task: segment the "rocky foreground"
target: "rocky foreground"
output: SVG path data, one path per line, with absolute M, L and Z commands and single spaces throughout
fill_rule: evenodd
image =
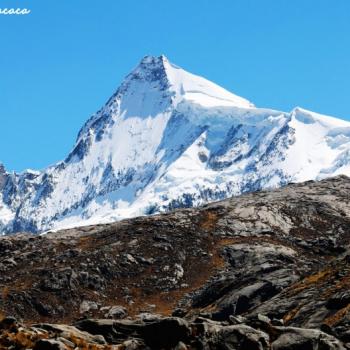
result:
M 341 176 L 319 182 L 292 184 L 282 189 L 249 194 L 194 209 L 178 210 L 167 214 L 126 220 L 112 224 L 84 227 L 38 236 L 23 234 L 0 237 L 0 307 L 3 317 L 0 327 L 0 349 L 248 349 L 350 349 L 350 178 Z

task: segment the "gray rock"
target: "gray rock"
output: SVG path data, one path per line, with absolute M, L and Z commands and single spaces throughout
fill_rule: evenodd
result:
M 144 322 L 153 322 L 158 321 L 163 318 L 162 317 L 162 316 L 158 314 L 148 313 L 150 312 L 143 312 L 145 313 L 140 313 L 138 316 L 139 319 Z
M 72 337 L 85 340 L 86 342 L 94 344 L 106 344 L 105 338 L 77 329 L 76 327 L 68 325 L 41 323 L 43 324 L 37 324 L 32 327 L 40 330 L 44 330 L 56 335 L 56 336 L 68 339 Z
M 92 301 L 85 300 L 80 304 L 79 311 L 82 314 L 89 313 L 87 312 L 98 310 L 98 304 L 96 302 Z
M 69 348 L 70 348 L 74 349 L 75 345 L 75 344 L 67 339 L 62 337 L 58 337 L 57 340 L 58 341 L 64 344 L 65 345 Z
M 241 324 L 245 321 L 244 317 L 243 317 L 239 315 L 238 316 L 230 315 L 229 318 L 229 322 L 233 325 Z
M 261 331 L 257 330 L 245 325 L 234 325 L 232 326 L 220 327 L 213 333 L 209 335 L 208 345 L 212 348 L 216 349 L 237 350 L 269 350 L 269 336 L 265 333 Z
M 118 319 L 122 319 L 126 317 L 128 314 L 127 310 L 125 307 L 121 306 L 111 306 L 108 311 L 105 315 L 106 318 Z
M 124 341 L 122 344 L 122 349 L 125 350 L 145 350 L 146 348 L 145 344 L 139 339 L 129 339 L 131 340 Z
M 257 317 L 258 320 L 264 323 L 268 323 L 267 324 L 271 323 L 271 322 L 270 318 L 264 315 L 260 314 L 258 314 Z
M 334 337 L 318 330 L 312 329 L 305 329 L 290 327 L 276 327 L 277 330 L 281 332 L 281 334 L 272 344 L 272 350 L 321 350 L 345 350 L 345 348 L 341 342 Z

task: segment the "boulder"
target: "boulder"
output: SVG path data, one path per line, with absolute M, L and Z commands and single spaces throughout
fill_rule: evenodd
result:
M 292 327 L 276 327 L 276 330 L 281 332 L 281 334 L 272 344 L 272 350 L 338 350 L 345 350 L 345 348 L 340 341 L 339 341 L 334 337 L 323 332 L 315 329 L 304 329 Z
M 216 327 L 212 328 L 212 332 L 209 333 L 206 341 L 208 348 L 213 349 L 238 350 L 265 350 L 269 349 L 269 336 L 265 333 L 261 331 L 245 325 L 242 324 L 238 325 Z
M 339 292 L 334 295 L 327 301 L 326 306 L 329 309 L 334 310 L 338 310 L 347 306 L 350 302 L 350 291 L 346 290 L 348 291 L 345 291 Z
M 98 310 L 98 305 L 96 302 L 92 301 L 89 301 L 85 300 L 80 304 L 79 311 L 82 314 L 89 313 L 87 312 Z
M 127 310 L 125 307 L 117 305 L 118 306 L 114 306 L 110 307 L 108 311 L 105 315 L 106 318 L 117 319 L 121 319 L 125 318 L 128 314 Z
M 87 332 L 93 335 L 102 335 L 106 341 L 110 344 L 118 344 L 128 339 L 129 335 L 134 334 L 138 334 L 139 328 L 143 326 L 132 321 L 123 320 L 119 321 L 108 319 L 83 319 L 74 324 L 78 329 L 82 331 Z
M 144 339 L 146 344 L 152 348 L 152 349 L 171 348 L 175 347 L 179 342 L 186 342 L 188 339 L 191 333 L 188 323 L 184 320 L 180 318 L 173 317 L 169 317 L 161 320 L 150 323 L 145 324 L 140 330 L 140 336 Z
M 76 339 L 81 339 L 89 343 L 96 344 L 106 344 L 105 338 L 83 331 L 82 331 L 73 326 L 68 325 L 56 324 L 51 324 L 43 323 L 41 324 L 37 324 L 33 326 L 35 329 L 39 329 L 44 330 L 56 335 L 56 336 L 64 338 L 69 340 L 73 338 Z
M 88 319 L 79 321 L 76 323 L 76 327 L 83 331 L 93 334 L 99 334 L 104 336 L 108 343 L 117 344 L 122 342 L 131 338 L 141 338 L 150 348 L 155 349 L 168 348 L 175 347 L 180 341 L 185 342 L 189 338 L 191 331 L 187 322 L 182 319 L 174 317 L 170 317 L 146 323 L 139 321 L 132 321 L 124 320 L 116 321 L 107 319 L 105 320 L 100 320 Z

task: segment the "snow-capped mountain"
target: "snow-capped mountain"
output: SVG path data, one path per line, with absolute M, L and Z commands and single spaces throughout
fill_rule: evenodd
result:
M 66 159 L 41 172 L 29 171 L 20 174 L 9 173 L 0 165 L 0 232 L 7 233 L 22 231 L 41 232 L 45 230 L 118 220 L 122 218 L 155 213 L 181 207 L 195 206 L 245 192 L 281 186 L 287 183 L 327 177 L 339 174 L 350 175 L 350 122 L 345 121 L 296 108 L 289 112 L 258 108 L 247 100 L 233 94 L 205 79 L 187 72 L 171 63 L 163 56 L 158 57 L 146 56 L 126 78 L 118 89 L 102 108 L 87 121 L 80 131 L 73 149 Z

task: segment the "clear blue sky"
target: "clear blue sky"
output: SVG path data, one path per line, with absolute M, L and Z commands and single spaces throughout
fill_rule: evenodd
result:
M 297 106 L 350 120 L 350 1 L 346 0 L 163 0 L 62 0 L 58 1 L 38 0 L 0 0 L 0 8 L 21 6 L 31 9 L 31 14 L 26 16 L 0 16 L 0 120 L 1 124 L 0 159 L 9 170 L 21 171 L 26 168 L 40 169 L 65 157 L 74 143 L 77 132 L 87 118 L 102 106 L 118 86 L 125 75 L 147 54 L 159 55 L 163 53 L 173 62 L 194 73 L 204 76 L 235 93 L 249 99 L 258 106 L 286 110 Z

